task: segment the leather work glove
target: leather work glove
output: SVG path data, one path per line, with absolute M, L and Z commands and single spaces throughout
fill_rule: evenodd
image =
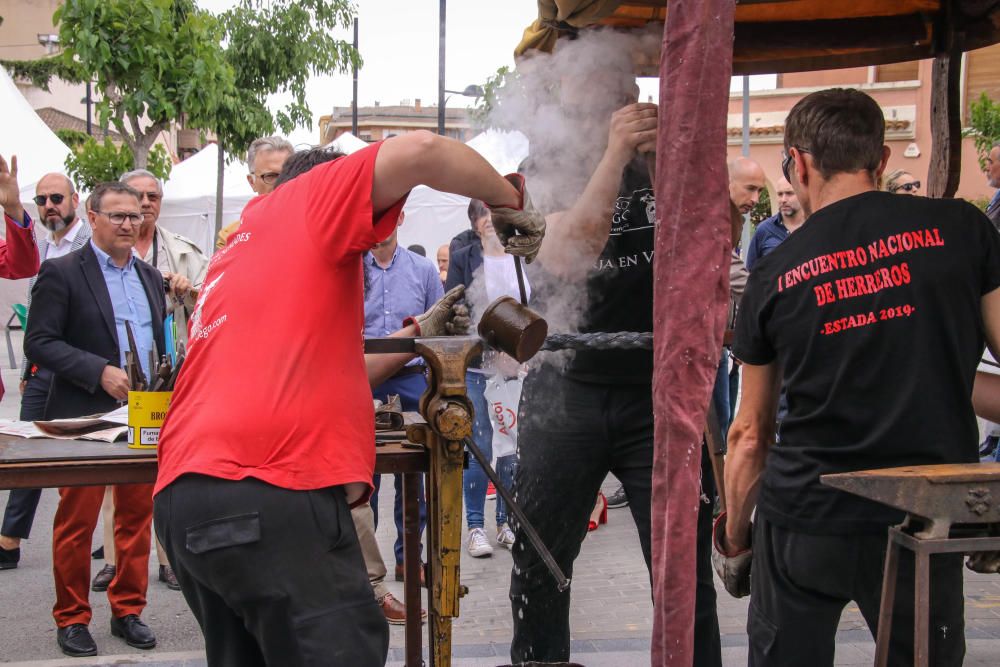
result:
M 403 325 L 416 324 L 419 336 L 426 337 L 457 335 L 467 334 L 471 324 L 471 320 L 467 306 L 456 302 L 464 297 L 465 286 L 459 285 L 449 291 L 427 311 L 421 315 L 405 318 Z
M 750 576 L 752 560 L 752 548 L 746 548 L 735 554 L 726 554 L 720 546 L 720 539 L 725 533 L 726 512 L 722 512 L 716 520 L 713 529 L 713 545 L 712 560 L 714 568 L 725 588 L 733 597 L 740 598 L 745 597 L 750 594 Z
M 531 263 L 537 255 L 545 233 L 545 218 L 532 204 L 524 185 L 524 178 L 519 174 L 509 174 L 504 177 L 516 188 L 521 198 L 520 208 L 511 208 L 490 205 L 492 223 L 498 238 L 508 254 L 524 257 L 527 263 Z

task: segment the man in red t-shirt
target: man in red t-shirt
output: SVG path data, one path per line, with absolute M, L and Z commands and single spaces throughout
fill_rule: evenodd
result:
M 370 495 L 374 463 L 374 414 L 369 387 L 392 375 L 411 355 L 387 355 L 366 359 L 363 353 L 363 253 L 391 233 L 408 192 L 418 184 L 490 202 L 509 252 L 533 259 L 544 235 L 544 221 L 523 196 L 523 181 L 503 179 L 479 155 L 461 143 L 425 132 L 414 132 L 313 167 L 247 204 L 239 230 L 212 260 L 190 324 L 188 356 L 161 434 L 155 504 L 157 532 L 168 552 L 185 596 L 204 632 L 209 665 L 382 665 L 387 657 L 388 626 L 372 595 L 348 508 Z M 410 319 L 400 335 L 444 335 L 456 295 L 452 292 L 425 313 Z M 292 156 L 284 168 L 312 166 Z

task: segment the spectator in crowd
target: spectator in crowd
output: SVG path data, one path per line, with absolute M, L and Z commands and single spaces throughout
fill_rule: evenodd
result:
M 457 250 L 449 263 L 445 291 L 462 284 L 467 287 L 467 302 L 484 305 L 504 295 L 520 298 L 513 257 L 505 253 L 493 227 L 489 209 L 479 200 L 471 200 L 468 211 L 474 228 L 479 231 L 482 245 L 473 244 Z M 503 377 L 516 377 L 519 369 L 517 362 L 500 352 L 491 351 L 484 354 L 480 363 L 472 362 L 466 374 L 468 395 L 474 406 L 473 440 L 485 457 L 493 461 L 493 428 L 485 392 L 488 377 L 499 374 Z M 464 498 L 468 531 L 467 548 L 469 555 L 479 558 L 492 555 L 493 548 L 485 530 L 485 507 L 488 479 L 478 461 L 470 456 L 468 467 L 464 472 Z M 507 522 L 506 505 L 498 494 L 496 501 L 496 543 L 511 550 L 514 543 L 514 534 Z M 497 472 L 506 489 L 512 490 L 516 456 L 510 455 L 497 458 Z M 526 291 L 530 300 L 530 285 L 526 284 Z M 474 319 L 482 314 L 473 312 Z
M 481 218 L 482 212 L 474 215 L 473 206 L 483 207 L 482 202 L 477 203 L 470 201 L 469 208 L 470 228 L 463 231 L 456 235 L 451 241 L 448 248 L 448 257 L 454 254 L 461 248 L 471 245 L 482 245 L 481 236 L 481 231 L 476 227 L 477 221 Z M 439 249 L 438 256 L 439 267 L 440 269 L 441 254 Z M 447 268 L 443 269 L 444 274 L 447 279 Z
M 442 283 L 446 282 L 449 268 L 450 258 L 450 249 L 448 245 L 443 245 L 438 248 L 436 255 L 437 264 Z
M 418 184 L 497 203 L 496 216 L 523 233 L 508 241 L 510 251 L 534 257 L 544 232 L 544 221 L 521 190 L 502 178 L 476 153 L 459 142 L 418 130 L 313 167 L 251 202 L 244 212 L 239 243 L 234 239 L 214 258 L 192 319 L 189 355 L 161 433 L 155 504 L 157 530 L 171 556 L 186 598 L 203 631 L 210 665 L 286 664 L 293 645 L 296 661 L 306 664 L 383 665 L 388 653 L 388 629 L 362 565 L 356 534 L 347 518 L 350 506 L 364 501 L 371 492 L 375 457 L 372 400 L 362 389 L 381 384 L 414 355 L 363 355 L 358 335 L 364 326 L 363 289 L 367 251 L 394 231 L 407 193 Z M 459 288 L 420 314 L 407 317 L 398 335 L 441 335 L 468 330 L 453 323 Z M 435 267 L 428 262 L 430 279 L 440 286 Z M 385 289 L 374 278 L 369 292 Z
M 412 244 L 406 248 L 411 252 L 422 257 L 426 257 L 426 250 L 423 245 L 417 244 Z
M 272 191 L 287 159 L 294 151 L 292 144 L 282 137 L 276 136 L 255 139 L 250 145 L 247 152 L 247 165 L 250 170 L 247 180 L 252 190 L 258 195 L 266 194 Z M 239 219 L 220 229 L 216 241 L 216 248 L 220 249 L 224 247 L 232 233 L 241 226 Z
M 133 350 L 147 379 L 154 369 L 149 368 L 149 351 L 164 348 L 163 323 L 165 315 L 164 280 L 160 272 L 131 254 L 143 219 L 138 192 L 123 183 L 106 183 L 94 188 L 88 217 L 94 235 L 89 243 L 74 252 L 45 262 L 34 287 L 25 337 L 25 350 L 29 358 L 52 373 L 50 393 L 42 415 L 46 420 L 110 412 L 128 397 L 129 383 L 123 367 L 129 344 L 125 326 L 131 326 L 138 349 Z M 91 616 L 87 590 L 90 567 L 90 546 L 104 494 L 104 487 L 62 487 L 53 527 L 53 562 L 57 600 L 53 612 L 58 630 L 57 642 L 64 653 L 73 657 L 95 655 L 97 650 L 88 628 Z M 152 484 L 115 485 L 114 537 L 119 571 L 107 589 L 112 612 L 111 633 L 135 648 L 149 649 L 156 645 L 155 635 L 139 618 L 145 606 L 152 511 Z M 179 276 L 172 281 L 172 293 L 181 298 L 191 287 L 187 280 Z
M 899 194 L 920 195 L 921 182 L 909 172 L 903 169 L 897 169 L 888 174 L 885 178 L 885 183 L 884 187 L 885 191 L 892 193 Z
M 805 221 L 805 214 L 790 183 L 781 176 L 775 183 L 775 194 L 778 206 L 778 212 L 763 221 L 758 225 L 747 250 L 746 259 L 746 269 L 751 272 L 757 262 L 772 251 L 792 233 L 796 231 Z
M 11 279 L 30 277 L 37 273 L 39 264 L 39 250 L 35 242 L 32 220 L 21 204 L 16 155 L 12 156 L 10 166 L 0 155 L 0 207 L 4 212 L 6 239 L 0 241 L 0 277 Z M 35 204 L 39 207 L 39 216 L 51 234 L 59 234 L 61 238 L 67 235 L 72 227 L 79 231 L 75 211 L 78 198 L 71 183 L 63 175 L 49 174 L 42 178 L 36 186 Z M 0 530 L 0 570 L 17 568 L 20 558 L 20 541 L 28 537 L 40 495 L 40 490 L 28 489 L 11 492 Z M 44 404 L 46 387 L 33 387 L 28 397 L 28 414 L 35 414 Z M 0 382 L 0 398 L 3 394 L 3 386 Z M 26 408 L 22 401 L 22 419 Z
M 987 207 L 986 214 L 997 229 L 1000 230 L 1000 142 L 996 142 L 992 146 L 986 158 L 986 172 L 989 186 L 997 189 Z
M 365 297 L 365 337 L 385 337 L 399 329 L 404 319 L 413 313 L 423 312 L 444 295 L 438 273 L 433 263 L 399 245 L 397 240 L 398 228 L 404 221 L 404 213 L 400 211 L 395 228 L 389 236 L 375 245 L 365 256 L 364 265 L 367 276 L 367 291 Z M 404 411 L 419 411 L 418 400 L 427 387 L 425 366 L 422 359 L 416 359 L 399 370 L 389 379 L 373 390 L 373 397 L 386 403 L 392 395 L 399 395 Z M 395 557 L 395 579 L 401 582 L 403 578 L 402 474 L 394 474 L 395 489 L 394 514 L 397 536 L 394 547 Z M 378 492 L 380 485 L 380 475 L 374 478 L 375 491 L 371 498 L 376 528 L 378 519 Z M 421 486 L 419 507 L 421 534 L 426 524 L 426 507 Z
M 785 123 L 783 170 L 808 217 L 810 228 L 792 235 L 751 273 L 738 316 L 733 353 L 743 362 L 744 394 L 730 435 L 726 469 L 727 511 L 715 524 L 716 567 L 729 593 L 749 596 L 750 663 L 756 665 L 833 664 L 836 632 L 843 609 L 853 600 L 873 633 L 879 620 L 887 528 L 903 521 L 902 511 L 821 484 L 820 476 L 874 468 L 977 462 L 977 431 L 972 399 L 974 377 L 985 339 L 993 351 L 1000 348 L 1000 237 L 981 212 L 963 200 L 894 196 L 876 189 L 890 152 L 884 142 L 885 122 L 880 107 L 870 96 L 853 89 L 831 89 L 808 94 L 793 107 Z M 962 665 L 965 647 L 962 555 L 938 554 L 930 561 L 929 665 Z M 914 559 L 903 556 L 898 573 L 889 651 L 889 664 L 914 665 Z M 789 411 L 775 442 L 775 420 L 779 387 L 787 391 Z M 785 279 L 818 257 L 831 260 L 821 272 L 801 271 L 801 279 Z M 892 378 L 892 382 L 858 382 L 862 378 Z M 932 393 L 901 388 L 936 387 Z

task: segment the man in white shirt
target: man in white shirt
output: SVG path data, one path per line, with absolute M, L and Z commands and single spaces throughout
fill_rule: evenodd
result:
M 79 196 L 71 180 L 61 173 L 48 173 L 38 181 L 34 201 L 38 210 L 38 220 L 47 231 L 39 243 L 39 258 L 42 262 L 65 255 L 85 244 L 91 238 L 91 227 L 78 217 Z M 18 550 L 21 540 L 28 538 L 41 493 L 41 489 L 21 489 L 11 491 L 0 529 L 0 546 L 10 557 L 0 562 L 0 569 L 14 569 L 17 565 L 20 554 Z M 46 369 L 35 368 L 26 358 L 22 364 L 22 378 L 20 386 L 22 396 L 19 420 L 41 419 L 49 389 L 51 375 Z M 28 306 L 31 300 L 31 290 L 36 278 L 30 278 L 28 294 Z

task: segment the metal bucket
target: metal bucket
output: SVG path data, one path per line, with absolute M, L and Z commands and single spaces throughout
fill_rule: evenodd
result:
M 489 345 L 507 354 L 522 363 L 528 361 L 539 351 L 547 336 L 547 322 L 539 315 L 510 296 L 504 296 L 497 299 L 484 311 L 478 327 L 479 334 Z

